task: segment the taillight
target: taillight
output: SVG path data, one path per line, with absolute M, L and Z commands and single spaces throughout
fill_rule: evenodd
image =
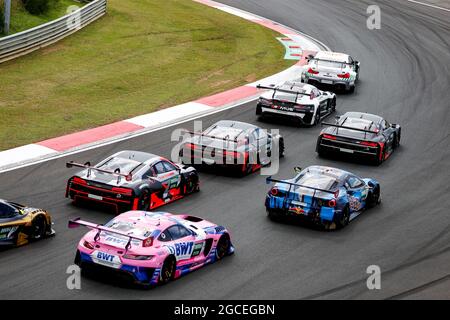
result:
M 308 73 L 314 74 L 318 74 L 319 72 L 314 70 L 311 68 L 309 68 L 308 71 Z
M 378 143 L 374 142 L 365 141 L 361 141 L 360 144 L 366 146 L 373 147 L 377 147 L 378 145 Z
M 332 199 L 328 201 L 328 206 L 331 207 L 335 207 L 336 205 L 336 200 L 334 199 Z
M 331 135 L 326 134 L 322 135 L 322 139 L 323 138 L 331 140 L 336 140 L 336 137 L 332 135 Z
M 151 237 L 148 238 L 143 241 L 143 247 L 151 247 L 153 244 L 153 238 Z
M 87 248 L 92 250 L 94 249 L 94 245 L 88 242 L 89 241 L 84 241 L 83 246 Z
M 78 184 L 87 185 L 87 182 L 85 180 L 78 177 L 74 177 L 72 181 L 74 183 Z
M 348 73 L 341 74 L 336 75 L 340 78 L 346 79 L 350 78 L 350 73 L 346 72 Z
M 121 194 L 130 195 L 132 194 L 132 190 L 127 188 L 114 187 L 112 188 L 112 192 L 113 192 Z
M 194 150 L 198 148 L 197 145 L 191 143 L 187 143 L 186 146 L 188 149 Z
M 271 195 L 273 196 L 277 196 L 278 194 L 278 189 L 276 188 L 272 188 L 270 191 Z

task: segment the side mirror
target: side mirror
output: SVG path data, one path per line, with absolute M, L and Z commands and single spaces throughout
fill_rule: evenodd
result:
M 294 170 L 295 173 L 300 173 L 302 170 L 302 168 L 300 167 L 295 167 Z
M 73 161 L 68 162 L 66 164 L 66 168 L 72 168 L 73 166 Z
M 391 128 L 395 128 L 393 129 L 397 128 L 397 124 L 391 124 Z

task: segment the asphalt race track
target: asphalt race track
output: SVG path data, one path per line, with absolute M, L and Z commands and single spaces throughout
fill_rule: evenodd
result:
M 73 171 L 65 168 L 66 160 L 97 161 L 117 151 L 127 149 L 141 150 L 168 156 L 175 143 L 170 141 L 171 128 L 100 148 L 6 173 L 0 175 L 0 194 L 2 198 L 48 209 L 54 217 L 56 237 L 20 248 L 0 251 L 0 298 L 125 299 L 217 299 L 386 298 L 450 298 L 450 27 L 450 13 L 401 0 L 368 1 L 354 0 L 269 0 L 222 0 L 227 4 L 264 16 L 306 33 L 322 41 L 335 51 L 347 52 L 362 62 L 361 80 L 355 94 L 338 96 L 337 112 L 364 111 L 382 115 L 388 120 L 403 125 L 401 146 L 388 161 L 378 167 L 353 162 L 319 159 L 314 150 L 320 128 L 301 128 L 281 123 L 260 123 L 263 127 L 280 129 L 285 138 L 287 151 L 277 178 L 292 177 L 293 167 L 317 164 L 336 166 L 366 177 L 373 177 L 381 181 L 383 202 L 380 206 L 363 214 L 340 232 L 323 232 L 301 225 L 279 224 L 268 221 L 263 204 L 268 187 L 263 176 L 256 174 L 241 179 L 202 173 L 202 192 L 162 208 L 172 213 L 192 213 L 228 227 L 232 232 L 237 254 L 218 263 L 199 270 L 168 285 L 145 291 L 83 277 L 81 290 L 68 290 L 66 286 L 66 269 L 73 261 L 76 245 L 85 230 L 68 230 L 67 220 L 79 216 L 102 224 L 114 215 L 105 211 L 74 207 L 64 196 L 66 182 Z M 233 119 L 256 123 L 254 102 L 245 106 L 232 109 L 204 118 L 204 127 L 220 119 Z M 381 290 L 368 290 L 366 286 L 366 267 L 377 264 L 382 270 Z M 376 3 L 382 10 L 381 30 L 366 29 L 367 6 Z M 187 122 L 183 127 L 190 128 L 192 124 Z

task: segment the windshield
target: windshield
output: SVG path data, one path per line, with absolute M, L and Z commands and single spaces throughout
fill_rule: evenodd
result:
M 13 207 L 5 203 L 1 202 L 0 203 L 0 219 L 12 218 L 13 217 L 17 214 L 18 211 Z
M 367 120 L 368 119 L 354 118 L 347 118 L 343 120 L 341 124 L 343 126 L 350 127 L 354 128 L 359 129 L 369 130 L 374 125 L 373 121 Z

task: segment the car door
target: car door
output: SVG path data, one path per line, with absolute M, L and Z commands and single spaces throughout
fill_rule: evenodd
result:
M 161 160 L 153 165 L 152 168 L 155 173 L 154 179 L 158 180 L 162 184 L 165 189 L 162 196 L 163 200 L 167 202 L 171 200 L 172 198 L 180 193 L 181 182 L 181 178 L 180 171 L 176 166 L 169 162 L 165 160 Z
M 182 266 L 183 264 L 190 263 L 198 258 L 203 251 L 205 243 L 204 239 L 200 239 L 197 234 L 180 224 L 175 224 L 167 229 L 164 233 L 169 234 L 172 242 L 171 252 L 175 257 L 179 266 Z
M 267 134 L 264 130 L 260 128 L 256 128 L 254 131 L 254 135 L 256 140 L 257 140 L 257 149 L 259 156 L 260 164 L 265 165 L 269 163 L 272 152 L 272 147 L 273 143 L 271 135 Z
M 347 191 L 347 195 L 349 203 L 350 213 L 361 211 L 365 207 L 365 203 L 368 195 L 369 188 L 364 181 L 357 177 L 353 175 L 349 175 L 345 181 L 345 187 Z
M 326 96 L 322 94 L 322 92 L 321 91 L 317 89 L 313 89 L 314 95 L 318 100 L 319 104 L 320 116 L 322 117 L 328 113 L 328 100 Z
M 386 142 L 385 148 L 387 148 L 389 154 L 390 153 L 391 153 L 393 149 L 394 144 L 395 130 L 387 121 L 383 119 L 380 124 L 380 128 L 382 131 L 383 135 L 385 138 L 385 144 Z
M 19 230 L 20 225 L 22 224 L 20 220 L 19 213 L 18 209 L 14 208 L 14 207 L 8 204 L 0 202 L 0 243 L 11 243 L 16 241 L 17 234 Z

